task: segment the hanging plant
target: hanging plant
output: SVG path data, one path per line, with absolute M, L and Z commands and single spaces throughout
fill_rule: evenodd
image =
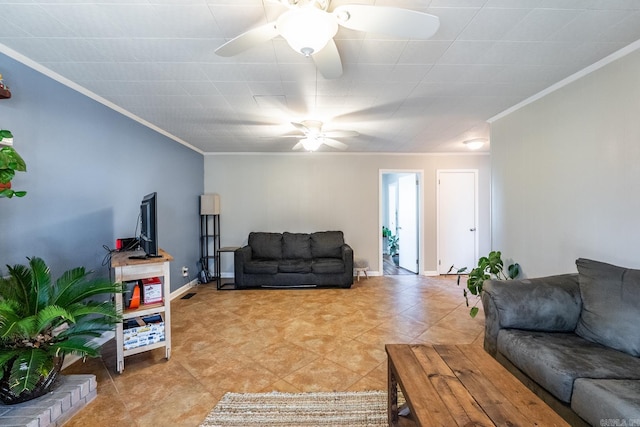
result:
M 12 198 L 13 196 L 20 197 L 26 196 L 26 191 L 16 191 L 11 188 L 11 181 L 14 177 L 16 171 L 26 172 L 26 163 L 13 147 L 13 136 L 9 130 L 0 130 L 0 144 L 4 145 L 0 149 L 0 197 Z

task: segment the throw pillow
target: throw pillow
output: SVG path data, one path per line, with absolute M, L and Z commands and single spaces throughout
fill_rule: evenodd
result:
M 575 332 L 584 338 L 635 356 L 640 356 L 640 329 L 637 324 L 640 317 L 640 270 L 635 270 L 591 260 L 579 258 L 576 262 L 579 275 L 579 284 L 583 305 L 579 321 Z

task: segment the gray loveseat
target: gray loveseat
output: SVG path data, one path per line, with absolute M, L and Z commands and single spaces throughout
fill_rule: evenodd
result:
M 586 259 L 577 259 L 578 273 L 512 281 L 484 281 L 482 300 L 486 318 L 484 348 L 539 395 L 562 416 L 573 425 L 640 425 L 640 272 Z
M 246 246 L 236 250 L 234 254 L 235 288 L 260 287 L 325 286 L 348 288 L 353 284 L 353 249 L 345 243 L 342 231 L 324 231 L 312 233 L 280 233 L 250 232 Z

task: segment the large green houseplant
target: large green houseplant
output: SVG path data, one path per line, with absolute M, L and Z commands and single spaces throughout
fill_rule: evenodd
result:
M 482 293 L 484 281 L 488 279 L 508 280 L 516 278 L 520 273 L 520 266 L 517 262 L 509 265 L 506 272 L 504 270 L 504 263 L 501 257 L 501 251 L 492 251 L 485 257 L 481 257 L 478 261 L 478 265 L 468 272 L 467 285 L 463 292 L 467 307 L 470 307 L 469 297 L 469 293 L 476 297 L 476 301 L 470 309 L 470 316 L 474 317 L 478 314 L 479 310 L 478 304 Z M 467 274 L 467 267 L 457 269 L 456 274 L 458 275 L 457 284 L 460 285 L 461 275 Z M 449 271 L 450 272 L 456 268 L 452 266 Z
M 0 375 L 0 400 L 7 405 L 29 400 L 45 394 L 54 386 L 66 354 L 95 357 L 99 355 L 99 350 L 90 340 L 111 329 L 121 319 L 109 295 L 122 291 L 122 286 L 105 279 L 92 279 L 83 267 L 68 270 L 54 282 L 50 270 L 41 258 L 28 258 L 28 265 L 8 266 L 8 276 L 0 277 Z
M 19 197 L 26 195 L 26 191 L 16 191 L 11 188 L 11 181 L 14 177 L 16 171 L 26 171 L 26 163 L 13 147 L 11 145 L 13 142 L 13 136 L 9 130 L 0 130 L 0 197 L 10 198 L 14 196 Z

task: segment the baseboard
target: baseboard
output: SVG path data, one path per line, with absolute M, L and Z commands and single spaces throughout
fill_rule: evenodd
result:
M 439 276 L 439 275 L 438 271 L 424 271 L 423 275 L 426 276 Z
M 194 279 L 171 293 L 170 296 L 170 301 L 175 299 L 181 296 L 192 288 L 198 285 L 199 281 L 196 279 Z

